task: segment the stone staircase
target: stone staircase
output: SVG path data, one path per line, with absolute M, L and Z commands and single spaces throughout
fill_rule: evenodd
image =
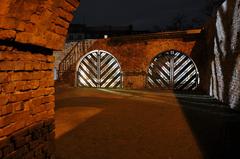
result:
M 58 76 L 59 81 L 64 80 L 64 76 L 69 72 L 75 71 L 76 64 L 83 55 L 90 51 L 91 46 L 95 43 L 96 40 L 90 39 L 86 39 L 88 40 L 83 40 L 78 42 L 74 42 L 66 44 L 65 51 L 66 55 L 62 60 L 59 65 Z

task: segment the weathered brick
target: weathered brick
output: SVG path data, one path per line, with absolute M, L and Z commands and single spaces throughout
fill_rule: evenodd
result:
M 9 99 L 9 102 L 16 102 L 25 101 L 31 99 L 32 95 L 31 97 L 32 92 L 30 91 L 26 92 L 18 92 L 14 94 L 11 95 Z
M 42 100 L 43 96 L 39 96 L 41 97 L 33 98 L 32 101 L 32 106 L 33 108 L 37 107 L 42 104 Z
M 69 22 L 71 22 L 73 18 L 73 15 L 70 13 L 66 11 L 61 8 L 59 8 L 56 10 L 56 14 L 61 17 L 65 20 Z
M 24 106 L 23 102 L 18 102 L 16 103 L 11 103 L 12 107 L 13 107 L 14 111 L 23 111 L 24 110 Z
M 38 80 L 34 80 L 32 81 L 28 81 L 27 84 L 29 87 L 27 88 L 34 90 L 38 88 L 39 88 L 40 84 L 40 81 Z
M 11 82 L 9 83 L 5 83 L 2 87 L 2 91 L 4 91 L 4 93 L 11 93 L 15 91 L 15 83 Z
M 43 54 L 37 54 L 35 55 L 34 56 L 36 61 L 40 61 L 45 62 L 47 61 L 47 56 L 46 56 Z
M 19 52 L 15 54 L 19 57 L 20 57 L 20 60 L 28 61 L 32 61 L 36 60 L 36 59 L 35 55 L 34 55 L 29 52 L 22 52 L 24 53 Z
M 24 108 L 25 111 L 29 111 L 32 104 L 32 100 L 28 100 L 30 101 L 23 102 Z
M 36 72 L 36 71 L 31 74 L 32 76 L 32 80 L 41 80 L 39 79 L 44 78 L 44 72 L 42 71 L 38 71 Z
M 17 91 L 23 91 L 28 90 L 29 84 L 28 86 L 27 81 L 18 81 L 14 82 L 11 82 L 14 84 L 16 92 Z
M 32 91 L 31 95 L 32 93 L 32 98 L 43 96 L 47 96 L 52 95 L 55 93 L 55 89 L 52 87 L 50 88 L 43 88 L 33 91 Z
M 6 117 L 5 120 L 5 127 L 3 127 L 1 132 L 0 133 L 0 137 L 7 136 L 8 136 L 17 131 L 25 127 L 26 125 L 26 121 L 23 119 L 26 119 L 29 114 L 30 113 L 23 112 L 25 113 L 16 113 L 18 114 L 14 113 L 12 116 L 11 114 Z
M 23 61 L 29 61 L 33 60 L 33 56 L 34 57 L 31 53 L 27 52 L 22 52 L 20 51 L 16 53 L 14 52 L 4 52 L 0 54 L 0 60 L 11 61 L 20 61 L 18 60 Z
M 47 62 L 52 63 L 56 62 L 55 61 L 55 57 L 53 56 L 47 56 Z
M 20 72 L 18 72 L 14 73 L 16 72 L 12 72 L 8 74 L 10 75 L 9 76 L 10 80 L 8 81 L 17 81 L 22 80 L 22 74 L 24 73 Z
M 32 105 L 30 108 L 30 112 L 33 116 L 34 115 L 38 113 L 44 112 L 46 109 L 45 104 L 41 104 L 37 105 Z
M 44 96 L 42 99 L 42 103 L 47 103 L 54 102 L 55 98 L 53 95 L 49 95 L 51 96 Z
M 65 40 L 66 37 L 55 33 L 53 32 L 47 31 L 46 33 L 46 37 L 48 40 L 47 47 L 53 48 L 55 50 L 59 50 L 63 48 Z
M 0 20 L 0 40 L 13 40 L 7 44 L 10 46 L 1 45 L 0 48 L 1 51 L 9 51 L 5 53 L 3 52 L 0 53 L 0 94 L 3 95 L 8 94 L 9 98 L 8 100 L 3 100 L 0 96 L 0 115 L 1 113 L 0 122 L 1 127 L 0 132 L 0 137 L 11 138 L 12 135 L 24 128 L 30 129 L 27 124 L 37 124 L 43 120 L 47 119 L 52 114 L 45 110 L 52 108 L 54 99 L 53 95 L 46 97 L 50 94 L 52 94 L 53 90 L 48 90 L 42 93 L 45 97 L 41 98 L 42 107 L 39 111 L 43 111 L 35 116 L 33 121 L 31 121 L 32 117 L 29 113 L 28 106 L 32 106 L 32 93 L 28 94 L 34 90 L 38 90 L 40 86 L 40 80 L 45 79 L 49 84 L 43 84 L 47 87 L 52 85 L 52 74 L 46 73 L 47 72 L 52 72 L 54 58 L 38 53 L 37 54 L 34 46 L 40 46 L 51 49 L 60 49 L 64 43 L 65 37 L 58 34 L 65 35 L 70 21 L 72 18 L 70 11 L 75 8 L 74 4 L 78 4 L 79 2 L 72 0 L 70 4 L 64 2 L 66 6 L 61 8 L 70 12 L 61 12 L 62 21 L 60 25 L 60 20 L 56 21 L 61 18 L 57 16 L 56 12 L 60 6 L 58 0 L 44 1 L 18 1 L 4 0 L 1 1 Z M 31 142 L 32 138 L 26 137 L 19 137 L 14 141 L 12 140 L 8 143 L 1 143 L 0 141 L 0 146 L 4 145 L 5 146 L 0 148 L 0 158 L 26 158 L 28 153 L 28 158 L 49 158 L 48 146 L 44 146 L 46 137 L 42 136 L 34 149 L 36 157 L 33 152 L 28 152 L 28 144 Z M 48 136 L 48 132 L 47 128 L 39 127 L 41 134 Z M 25 49 L 34 50 L 34 54 L 27 51 L 17 51 L 18 49 L 25 50 Z M 54 31 L 50 29 L 53 22 L 57 26 Z M 44 62 L 43 66 L 38 64 L 40 62 Z M 62 19 L 69 19 L 68 22 Z M 31 16 L 36 13 L 36 16 Z M 24 43 L 27 45 L 22 45 Z M 47 54 L 49 55 L 49 50 Z
M 45 106 L 46 110 L 51 111 L 49 110 L 53 110 L 55 106 L 54 102 L 49 102 L 51 103 L 46 103 Z
M 9 78 L 9 77 L 8 73 L 4 72 L 0 72 L 0 83 L 3 83 L 8 82 Z
M 33 63 L 33 70 L 41 70 L 41 64 L 37 62 L 38 63 L 34 62 L 36 63 Z
M 34 98 L 39 97 L 41 96 L 44 96 L 46 94 L 46 90 L 48 89 L 40 89 L 32 91 L 31 95 L 33 99 Z
M 80 3 L 80 1 L 78 0 L 65 0 L 75 7 L 77 7 Z
M 18 41 L 24 43 L 30 43 L 33 37 L 31 33 L 25 32 L 21 32 L 17 34 L 16 39 Z
M 2 88 L 5 93 L 11 93 L 15 91 L 24 91 L 37 89 L 39 86 L 39 81 L 37 80 L 34 80 L 30 81 L 16 81 L 8 83 L 3 86 L 3 88 Z
M 15 116 L 14 114 L 8 114 L 10 115 L 5 115 L 5 116 L 0 118 L 0 128 L 3 128 L 10 124 L 14 122 Z M 5 133 L 3 132 L 2 131 L 0 136 L 2 136 L 0 137 L 5 136 L 1 134 Z
M 53 87 L 54 85 L 54 81 L 52 80 L 40 80 L 40 88 Z M 52 79 L 53 79 L 53 78 L 52 77 Z
M 1 107 L 1 115 L 3 116 L 13 113 L 13 106 L 10 104 L 6 105 L 5 105 Z
M 61 18 L 57 17 L 55 21 L 53 22 L 54 24 L 59 25 L 67 29 L 69 26 L 69 22 L 68 22 Z
M 11 81 L 18 81 L 29 80 L 33 79 L 33 75 L 36 73 L 24 72 L 11 72 L 10 74 L 9 72 L 10 80 Z
M 39 156 L 35 156 L 35 157 L 39 157 L 43 155 L 51 155 L 51 152 L 54 152 L 54 147 L 48 147 L 50 146 L 54 146 L 52 142 L 53 142 L 54 138 L 54 120 L 55 119 L 51 118 L 49 119 L 45 119 L 34 124 L 24 128 L 25 129 L 19 129 L 19 127 L 15 127 L 13 123 L 7 127 L 8 131 L 12 129 L 17 130 L 16 132 L 13 132 L 13 134 L 7 137 L 6 136 L 1 138 L 0 139 L 0 149 L 3 154 L 1 155 L 9 156 L 15 158 L 20 158 L 24 157 L 34 158 L 31 152 L 33 152 Z M 47 114 L 43 113 L 38 117 L 44 117 L 42 116 Z M 1 130 L 3 129 L 0 129 L 0 136 L 2 135 Z M 43 157 L 44 158 L 47 156 Z
M 40 35 L 36 36 L 38 35 L 34 36 L 33 37 L 31 40 L 31 42 L 35 42 L 33 43 L 39 46 L 46 47 L 48 44 L 48 42 L 46 38 L 44 37 L 46 36 Z
M 8 17 L 4 17 L 0 16 L 0 28 L 9 29 L 10 30 L 11 29 L 15 29 L 16 27 L 16 20 L 15 19 L 11 17 L 12 18 Z
M 15 70 L 15 63 L 10 61 L 0 61 L 0 71 L 8 71 Z
M 16 35 L 16 31 L 12 30 L 0 30 L 0 35 L 1 39 L 6 40 L 8 40 L 15 39 Z
M 42 63 L 41 68 L 41 69 L 46 71 L 47 70 L 52 70 L 54 66 L 54 64 L 52 63 Z
M 0 15 L 6 15 L 6 14 L 9 10 L 10 7 L 9 7 L 11 3 L 11 0 L 3 0 L 2 3 L 1 7 L 2 5 L 2 9 L 0 11 Z
M 48 118 L 54 117 L 55 113 L 54 109 L 49 109 L 51 110 L 48 110 L 47 114 L 48 112 Z
M 66 36 L 68 32 L 68 30 L 67 29 L 60 26 L 54 25 L 52 27 L 52 31 L 60 35 Z
M 33 62 L 24 62 L 24 70 L 30 71 L 33 70 L 34 67 Z M 23 64 L 22 63 L 22 65 L 23 65 Z
M 76 8 L 74 4 L 71 3 L 66 0 L 67 1 L 63 1 L 62 5 L 62 9 L 63 9 L 70 13 L 76 9 L 74 8 Z
M 17 30 L 24 31 L 26 32 L 33 33 L 37 31 L 36 27 L 34 23 L 27 21 L 29 22 L 24 22 L 20 23 L 20 24 L 17 28 Z
M 9 99 L 9 95 L 4 95 L 0 94 L 0 106 L 6 105 L 8 103 Z
M 40 112 L 32 116 L 32 122 L 38 122 L 44 120 L 42 119 L 47 119 L 53 117 L 46 111 L 42 111 L 44 112 Z

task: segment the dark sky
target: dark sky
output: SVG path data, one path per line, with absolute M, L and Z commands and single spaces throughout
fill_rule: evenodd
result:
M 198 19 L 204 19 L 204 9 L 206 5 L 209 0 L 81 0 L 80 6 L 76 12 L 76 15 L 73 23 L 84 23 L 91 26 L 101 26 L 105 25 L 122 26 L 126 26 L 132 24 L 134 27 L 134 29 L 151 29 L 157 25 L 163 27 L 170 25 L 174 18 L 179 15 L 184 15 L 184 20 L 186 24 L 190 24 L 193 18 Z

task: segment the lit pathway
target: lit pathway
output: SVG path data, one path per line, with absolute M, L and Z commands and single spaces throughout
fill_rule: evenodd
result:
M 240 140 L 233 139 L 234 133 L 239 139 L 240 125 L 239 113 L 229 111 L 219 108 L 214 108 L 218 103 L 214 100 L 206 96 L 177 94 L 170 92 L 162 92 L 162 93 L 143 91 L 114 90 L 63 88 L 58 88 L 56 95 L 56 158 L 59 159 L 206 159 L 211 158 L 222 159 L 227 156 L 231 158 L 229 155 L 235 153 L 239 147 Z

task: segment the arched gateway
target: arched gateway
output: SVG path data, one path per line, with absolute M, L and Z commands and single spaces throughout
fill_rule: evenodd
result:
M 177 90 L 195 90 L 199 84 L 199 73 L 197 68 L 195 64 L 191 58 L 184 54 L 178 51 L 171 50 L 163 53 L 158 54 L 156 57 L 154 57 L 150 64 L 148 71 L 147 78 L 147 87 L 150 88 L 170 89 Z
M 80 59 L 80 60 L 77 65 L 77 86 L 82 87 L 104 88 L 120 88 L 122 84 L 122 77 L 121 68 L 119 63 L 115 57 L 108 52 L 101 50 L 95 50 L 88 53 Z

